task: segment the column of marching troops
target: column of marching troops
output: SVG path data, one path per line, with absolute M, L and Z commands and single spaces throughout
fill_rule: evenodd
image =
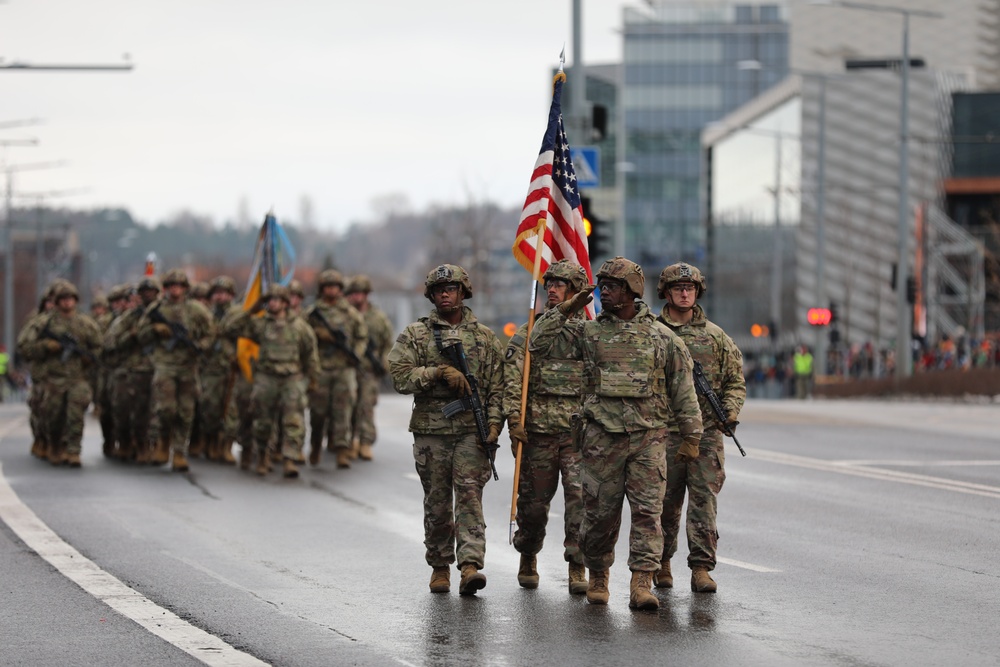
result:
M 347 280 L 335 269 L 320 272 L 316 302 L 303 310 L 304 292 L 299 281 L 274 287 L 249 309 L 235 303 L 236 283 L 226 275 L 192 286 L 185 272 L 178 269 L 113 288 L 106 297 L 93 300 L 92 316 L 78 312 L 79 293 L 69 281 L 55 280 L 19 334 L 16 352 L 28 363 L 32 384 L 28 400 L 33 441 L 30 453 L 55 465 L 79 468 L 84 417 L 91 402 L 101 425 L 104 456 L 128 463 L 162 465 L 170 463 L 172 471 L 186 472 L 193 457 L 234 464 L 233 443 L 240 443 L 239 467 L 265 475 L 280 463 L 284 477 L 298 477 L 298 466 L 305 463 L 305 411 L 308 406 L 311 425 L 309 463 L 319 466 L 324 444 L 335 455 L 337 468 L 350 468 L 352 459 L 372 460 L 376 436 L 374 413 L 393 330 L 388 317 L 367 299 L 373 287 L 365 275 Z M 244 337 L 259 346 L 247 376 L 238 362 L 237 349 Z
M 320 273 L 316 303 L 302 312 L 302 286 L 275 287 L 248 310 L 234 305 L 235 283 L 223 275 L 198 293 L 179 269 L 109 293 L 110 312 L 95 320 L 75 312 L 78 295 L 72 284 L 57 280 L 18 337 L 18 354 L 31 363 L 33 455 L 78 467 L 83 416 L 92 397 L 101 420 L 106 455 L 135 463 L 172 464 L 173 470 L 186 471 L 191 455 L 233 463 L 232 443 L 241 443 L 240 466 L 264 475 L 280 460 L 286 477 L 295 477 L 304 460 L 305 414 L 308 407 L 311 464 L 319 465 L 324 439 L 342 469 L 356 456 L 371 460 L 379 374 L 387 371 L 397 392 L 412 395 L 413 458 L 423 491 L 425 561 L 431 567 L 430 592 L 449 593 L 451 565 L 459 565 L 459 594 L 471 596 L 486 585 L 483 489 L 490 476 L 490 459 L 506 422 L 514 455 L 521 454 L 514 546 L 521 555 L 517 581 L 524 588 L 538 587 L 537 555 L 543 546 L 551 501 L 561 481 L 565 504 L 563 549 L 570 595 L 584 594 L 591 605 L 609 603 L 608 574 L 614 561 L 625 499 L 629 501 L 629 607 L 656 610 L 660 603 L 652 588 L 672 588 L 671 558 L 677 551 L 683 503 L 688 498 L 685 526 L 693 592 L 716 592 L 717 498 L 725 479 L 723 429 L 734 432 L 746 396 L 740 349 L 696 302 L 708 288 L 700 269 L 684 262 L 665 267 L 659 277 L 656 294 L 667 302 L 658 316 L 642 301 L 646 283 L 641 266 L 620 256 L 604 263 L 596 276 L 602 310 L 593 320 L 584 316 L 594 289 L 581 265 L 564 260 L 551 264 L 542 279 L 547 303 L 530 332 L 522 325 L 505 347 L 464 302 L 473 297 L 472 279 L 462 267 L 448 263 L 430 270 L 423 286 L 432 311 L 406 327 L 392 343 L 389 320 L 366 300 L 372 285 L 363 275 L 348 283 L 333 269 Z M 251 382 L 236 367 L 238 338 L 260 345 Z M 698 364 L 724 409 L 721 421 L 692 380 Z M 481 437 L 474 410 L 443 411 L 458 398 L 471 409 L 473 392 L 480 396 L 485 437 Z M 521 392 L 527 367 L 526 398 Z

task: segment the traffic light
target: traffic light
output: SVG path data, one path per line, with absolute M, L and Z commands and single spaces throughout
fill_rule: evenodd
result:
M 915 277 L 909 275 L 906 282 L 906 300 L 909 305 L 915 305 L 917 298 L 917 286 Z
M 584 224 L 588 239 L 589 256 L 592 258 L 597 257 L 606 257 L 612 255 L 611 229 L 610 222 L 601 218 L 593 212 L 590 196 L 581 196 L 581 203 L 584 219 Z
M 838 319 L 838 307 L 836 302 L 830 300 L 829 309 L 829 313 L 830 315 L 828 324 L 832 325 L 837 323 Z
M 831 310 L 827 308 L 810 308 L 807 313 L 807 320 L 810 325 L 815 326 L 828 326 L 831 322 L 832 317 Z

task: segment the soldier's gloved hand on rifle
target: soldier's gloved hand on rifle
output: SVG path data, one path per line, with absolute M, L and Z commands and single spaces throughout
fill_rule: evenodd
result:
M 729 431 L 729 433 L 734 434 L 737 426 L 740 422 L 735 420 L 726 422 L 726 427 Z
M 451 390 L 462 396 L 466 396 L 471 394 L 472 390 L 468 381 L 460 371 L 449 365 L 443 364 L 437 367 L 437 378 L 447 384 Z
M 53 339 L 46 338 L 41 341 L 41 344 L 44 350 L 51 353 L 59 353 L 62 349 L 62 345 L 57 341 Z
M 487 440 L 487 444 L 492 445 L 496 445 L 498 442 L 499 436 L 502 429 L 502 425 L 498 424 L 489 424 L 489 427 Z
M 592 293 L 595 289 L 592 285 L 574 295 L 573 297 L 557 306 L 560 311 L 568 317 L 584 309 L 587 305 L 593 301 Z
M 523 454 L 523 448 L 527 445 L 528 439 L 525 429 L 520 423 L 520 417 L 516 418 L 512 416 L 508 421 L 508 430 L 511 440 L 511 449 L 512 455 L 516 458 L 517 454 L 518 442 L 521 443 Z
M 333 335 L 325 328 L 314 328 L 314 332 L 318 341 L 324 343 L 333 343 L 334 341 Z
M 699 455 L 700 436 L 694 435 L 684 436 L 684 440 L 674 459 L 674 463 L 685 463 L 693 461 L 697 459 Z
M 157 322 L 152 325 L 153 331 L 160 337 L 166 339 L 170 338 L 174 335 L 169 325 L 161 322 Z

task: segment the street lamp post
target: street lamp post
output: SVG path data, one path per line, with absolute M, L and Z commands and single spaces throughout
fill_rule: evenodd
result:
M 910 63 L 909 46 L 909 21 L 911 16 L 930 18 L 945 18 L 939 13 L 895 6 L 881 5 L 843 1 L 815 0 L 810 4 L 832 6 L 869 11 L 895 13 L 903 17 L 902 56 L 900 65 L 901 79 L 899 171 L 898 235 L 896 285 L 897 334 L 896 347 L 896 382 L 912 374 L 912 356 L 910 311 L 906 293 L 906 280 L 909 270 L 909 171 L 908 125 L 909 119 L 908 96 Z

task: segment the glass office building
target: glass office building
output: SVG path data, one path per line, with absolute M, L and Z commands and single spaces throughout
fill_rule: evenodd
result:
M 702 164 L 699 140 L 703 129 L 783 79 L 788 71 L 789 51 L 788 3 L 754 3 L 684 2 L 652 2 L 650 7 L 625 9 L 623 32 L 623 93 L 619 103 L 624 119 L 624 140 L 619 150 L 619 170 L 624 178 L 625 252 L 653 273 L 666 264 L 684 259 L 698 264 L 705 259 L 705 207 L 701 199 Z

